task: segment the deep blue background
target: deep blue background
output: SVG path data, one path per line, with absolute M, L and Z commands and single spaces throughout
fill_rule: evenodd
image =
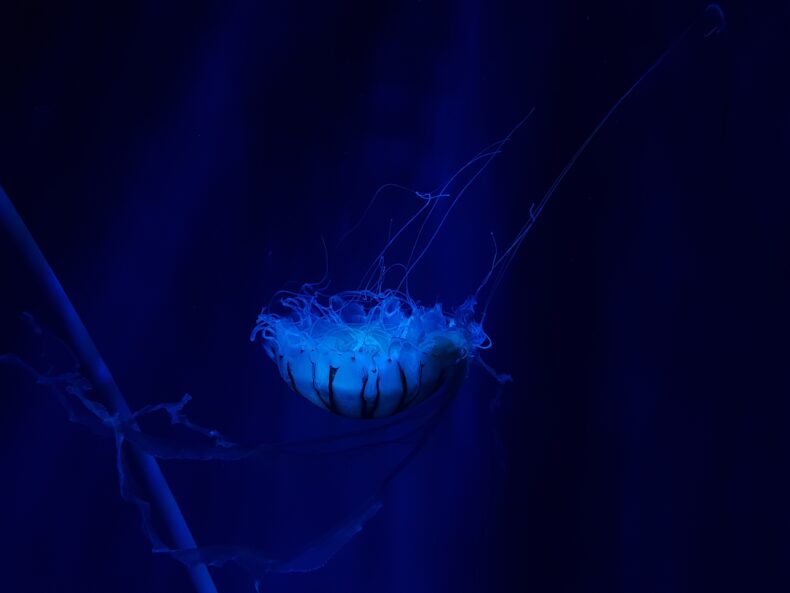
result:
M 390 181 L 430 191 L 481 148 L 500 138 L 534 105 L 536 114 L 459 205 L 410 285 L 415 297 L 456 306 L 479 282 L 491 257 L 490 231 L 504 246 L 577 146 L 618 96 L 693 22 L 692 32 L 612 119 L 566 180 L 515 261 L 486 322 L 494 344 L 487 361 L 512 375 L 500 419 L 508 472 L 498 474 L 488 404 L 495 391 L 493 380 L 475 367 L 437 435 L 388 492 L 382 513 L 325 568 L 311 575 L 271 578 L 265 590 L 369 592 L 562 591 L 583 592 L 790 591 L 790 430 L 787 325 L 790 234 L 787 172 L 790 154 L 787 77 L 789 8 L 726 2 L 727 34 L 704 41 L 700 20 L 704 2 L 386 2 L 382 3 L 104 3 L 80 7 L 48 2 L 5 2 L 0 13 L 0 179 L 61 279 L 133 408 L 193 394 L 192 416 L 238 440 L 253 443 L 353 428 L 293 395 L 247 336 L 260 307 L 284 282 L 315 280 L 323 274 L 322 234 L 329 244 L 334 287 L 353 285 L 378 248 L 391 216 L 400 220 L 419 205 L 408 193 L 384 193 L 361 229 L 335 250 L 336 240 L 357 221 L 377 186 Z M 182 566 L 152 554 L 133 509 L 119 500 L 111 444 L 70 423 L 54 400 L 2 376 L 0 420 L 0 589 L 9 591 L 156 592 L 191 590 Z M 288 466 L 169 463 L 163 467 L 200 543 L 243 542 L 276 550 L 297 546 L 354 507 L 376 484 L 376 468 L 394 459 L 393 453 Z M 29 310 L 57 332 L 57 321 L 5 237 L 0 237 L 0 351 L 21 349 L 18 313 Z M 221 592 L 250 590 L 247 576 L 225 568 L 214 572 Z

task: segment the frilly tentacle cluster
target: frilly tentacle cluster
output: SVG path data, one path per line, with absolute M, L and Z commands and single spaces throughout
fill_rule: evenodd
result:
M 415 348 L 422 353 L 430 353 L 437 346 L 449 342 L 456 345 L 460 359 L 474 356 L 476 351 L 489 348 L 492 343 L 480 324 L 474 318 L 475 300 L 471 297 L 452 313 L 445 312 L 440 302 L 428 308 L 421 305 L 403 293 L 388 291 L 377 293 L 365 291 L 353 291 L 327 296 L 308 293 L 280 293 L 274 304 L 261 312 L 251 336 L 251 340 L 261 337 L 265 343 L 288 344 L 307 349 L 333 349 L 341 353 L 365 352 L 381 356 L 393 356 L 405 348 Z

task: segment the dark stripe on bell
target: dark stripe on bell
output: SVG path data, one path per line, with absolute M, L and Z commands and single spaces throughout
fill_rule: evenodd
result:
M 327 410 L 329 409 L 329 404 L 325 401 L 321 392 L 317 385 L 316 380 L 316 363 L 311 361 L 312 367 L 312 385 L 316 395 L 320 401 Z
M 378 407 L 380 401 L 381 391 L 380 392 L 381 377 L 377 375 L 376 380 L 376 396 L 372 405 L 370 417 L 373 417 Z
M 402 395 L 401 400 L 396 411 L 401 411 L 411 406 L 415 402 L 419 400 L 423 385 L 423 369 L 425 365 L 422 361 L 420 364 L 418 371 L 418 385 L 412 397 L 408 399 L 406 399 L 408 395 L 408 389 L 404 386 L 404 391 Z M 402 385 L 406 386 L 406 380 L 404 371 L 401 368 L 401 375 Z
M 361 399 L 361 417 L 367 419 L 373 418 L 378 407 L 380 400 L 381 393 L 380 388 L 381 380 L 380 376 L 376 376 L 376 394 L 371 405 L 364 397 L 368 377 L 367 376 L 363 378 L 362 390 L 360 395 Z
M 420 362 L 418 374 L 418 387 L 415 394 L 408 404 L 410 404 L 419 398 L 423 385 L 423 369 L 425 365 L 421 360 Z
M 368 418 L 367 406 L 367 402 L 365 399 L 365 391 L 369 376 L 365 375 L 362 379 L 362 384 L 360 394 L 360 418 Z
M 294 377 L 291 368 L 289 360 L 286 365 L 287 372 L 291 387 L 298 395 L 302 396 L 296 385 Z
M 338 367 L 332 367 L 330 364 L 329 369 L 328 394 L 329 400 L 329 410 L 335 413 L 339 414 L 336 404 L 334 394 L 334 389 L 333 384 L 336 374 L 339 369 Z
M 405 372 L 399 362 L 397 364 L 401 380 L 402 394 L 395 412 L 401 412 L 406 406 L 406 400 L 408 393 L 408 383 Z

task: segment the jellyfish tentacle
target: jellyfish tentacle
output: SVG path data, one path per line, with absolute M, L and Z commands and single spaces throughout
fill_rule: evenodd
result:
M 103 393 L 115 410 L 116 414 L 133 422 L 130 409 L 91 337 L 55 274 L 4 190 L 0 186 L 0 222 L 40 281 L 54 308 L 63 322 L 79 359 L 93 380 L 96 389 Z M 187 548 L 197 545 L 176 500 L 155 460 L 143 452 L 134 451 L 142 473 L 154 495 L 154 502 L 177 545 Z M 197 564 L 189 568 L 190 577 L 196 589 L 201 593 L 216 593 L 216 588 L 205 564 Z
M 694 26 L 693 24 L 686 27 L 659 56 L 626 90 L 610 107 L 572 155 L 537 204 L 532 203 L 529 208 L 529 217 L 517 234 L 510 246 L 494 260 L 492 268 L 474 294 L 479 294 L 491 278 L 493 270 L 497 270 L 495 278 L 486 298 L 481 314 L 481 321 L 485 319 L 491 300 L 524 240 L 567 175 L 601 130 L 634 92 L 675 50 L 682 40 L 686 38 Z M 717 22 L 703 35 L 706 38 L 724 31 L 725 27 L 724 13 L 718 4 L 709 4 L 701 16 L 713 13 Z
M 534 112 L 534 106 L 511 130 L 497 145 L 497 149 L 486 154 L 480 167 L 462 187 L 451 202 L 425 246 L 408 266 L 400 283 L 395 289 L 399 289 L 414 268 L 421 260 L 427 252 L 449 216 L 451 212 L 469 188 L 476 180 L 488 167 L 496 156 L 500 153 L 500 148 L 511 139 L 514 134 L 527 122 Z

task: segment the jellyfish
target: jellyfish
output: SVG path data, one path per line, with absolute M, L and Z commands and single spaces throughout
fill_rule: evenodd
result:
M 324 292 L 322 284 L 304 284 L 301 291 L 282 291 L 261 311 L 250 340 L 260 337 L 264 351 L 277 365 L 282 380 L 296 393 L 316 405 L 337 415 L 366 419 L 384 417 L 399 413 L 435 394 L 452 377 L 463 376 L 471 363 L 478 363 L 501 384 L 510 380 L 509 375 L 496 372 L 482 360 L 481 353 L 493 344 L 483 327 L 486 313 L 497 288 L 531 229 L 564 179 L 596 136 L 634 91 L 659 66 L 689 32 L 689 26 L 612 105 L 573 154 L 539 201 L 531 203 L 529 216 L 508 247 L 500 254 L 495 252 L 490 269 L 474 293 L 453 312 L 444 311 L 440 302 L 422 306 L 408 292 L 409 273 L 418 265 L 449 216 L 469 188 L 535 111 L 531 110 L 504 138 L 480 151 L 434 192 L 410 191 L 423 205 L 386 243 L 367 270 L 360 289 L 332 294 Z M 406 229 L 417 223 L 421 224 L 407 262 L 385 266 L 385 255 Z M 724 16 L 721 7 L 711 3 L 704 12 L 714 20 L 704 32 L 705 39 L 724 30 Z M 402 272 L 394 286 L 386 286 L 387 274 L 393 270 Z M 426 226 L 432 216 L 439 219 L 433 232 L 424 238 Z M 439 200 L 450 200 L 444 211 L 435 208 Z M 476 311 L 478 301 L 488 290 L 481 312 Z
M 185 564 L 198 591 L 209 593 L 216 591 L 207 567 L 235 563 L 251 573 L 257 588 L 267 573 L 309 572 L 322 567 L 381 510 L 383 492 L 420 452 L 453 401 L 473 364 L 490 373 L 501 387 L 511 379 L 488 366 L 482 354 L 493 345 L 485 329 L 485 317 L 497 289 L 528 234 L 574 164 L 621 105 L 674 48 L 674 43 L 622 94 L 578 148 L 542 197 L 530 207 L 530 216 L 502 253 L 495 249 L 491 265 L 475 291 L 452 311 L 437 302 L 424 304 L 410 293 L 407 281 L 466 192 L 532 115 L 531 110 L 505 137 L 479 152 L 434 192 L 412 191 L 421 204 L 415 214 L 388 238 L 355 289 L 332 292 L 326 280 L 277 293 L 256 319 L 250 337 L 275 364 L 284 383 L 294 392 L 327 412 L 367 422 L 352 432 L 298 441 L 245 445 L 190 420 L 185 411 L 191 397 L 131 411 L 69 299 L 5 194 L 0 190 L 0 221 L 41 279 L 69 335 L 69 346 L 26 316 L 31 332 L 51 356 L 54 351 L 70 353 L 72 367 L 56 372 L 12 355 L 0 356 L 0 363 L 16 369 L 56 395 L 71 419 L 113 439 L 117 454 L 117 469 L 122 497 L 139 508 L 145 532 L 155 553 L 167 555 Z M 371 497 L 322 536 L 286 558 L 241 545 L 197 545 L 156 463 L 163 459 L 232 461 L 290 456 L 327 456 L 394 443 L 405 445 L 406 453 L 383 477 Z M 161 415 L 198 438 L 186 443 L 175 437 L 161 438 L 144 432 L 138 424 L 144 417 Z M 417 237 L 405 262 L 386 265 L 388 252 L 408 228 L 417 227 Z M 718 24 L 706 32 L 706 38 L 723 28 L 722 10 L 712 5 Z M 154 511 L 165 520 L 155 522 Z M 436 222 L 428 232 L 427 220 Z
M 268 357 L 276 363 L 281 377 L 292 390 L 312 403 L 334 414 L 361 419 L 381 418 L 398 414 L 419 404 L 451 384 L 457 385 L 472 363 L 479 363 L 502 385 L 510 380 L 509 375 L 497 373 L 481 359 L 481 352 L 491 347 L 492 341 L 483 328 L 483 316 L 476 316 L 476 306 L 481 292 L 505 259 L 496 259 L 478 289 L 453 311 L 446 311 L 440 302 L 424 306 L 408 292 L 408 275 L 427 252 L 450 213 L 474 181 L 488 166 L 514 134 L 532 116 L 532 109 L 506 136 L 474 156 L 435 192 L 412 192 L 425 203 L 387 242 L 366 271 L 359 289 L 332 293 L 325 292 L 327 272 L 320 283 L 304 284 L 299 291 L 280 290 L 260 313 L 250 338 L 253 342 L 259 338 Z M 385 255 L 405 230 L 422 220 L 408 262 L 386 266 Z M 451 197 L 450 191 L 457 185 L 461 187 L 444 210 L 436 210 L 437 202 Z M 432 215 L 440 219 L 432 234 L 424 238 L 425 228 Z M 394 287 L 385 286 L 392 269 L 403 271 Z M 522 240 L 521 235 L 505 256 L 515 251 Z
M 464 373 L 470 356 L 490 342 L 481 325 L 471 316 L 472 306 L 468 301 L 453 315 L 445 314 L 440 304 L 423 308 L 407 295 L 388 290 L 380 293 L 365 291 L 331 295 L 324 304 L 318 295 L 291 295 L 282 299 L 281 303 L 291 311 L 289 316 L 264 311 L 259 317 L 251 338 L 261 335 L 266 352 L 277 364 L 282 377 L 294 391 L 318 406 L 339 415 L 366 419 L 391 416 L 416 405 L 435 393 L 453 378 Z

